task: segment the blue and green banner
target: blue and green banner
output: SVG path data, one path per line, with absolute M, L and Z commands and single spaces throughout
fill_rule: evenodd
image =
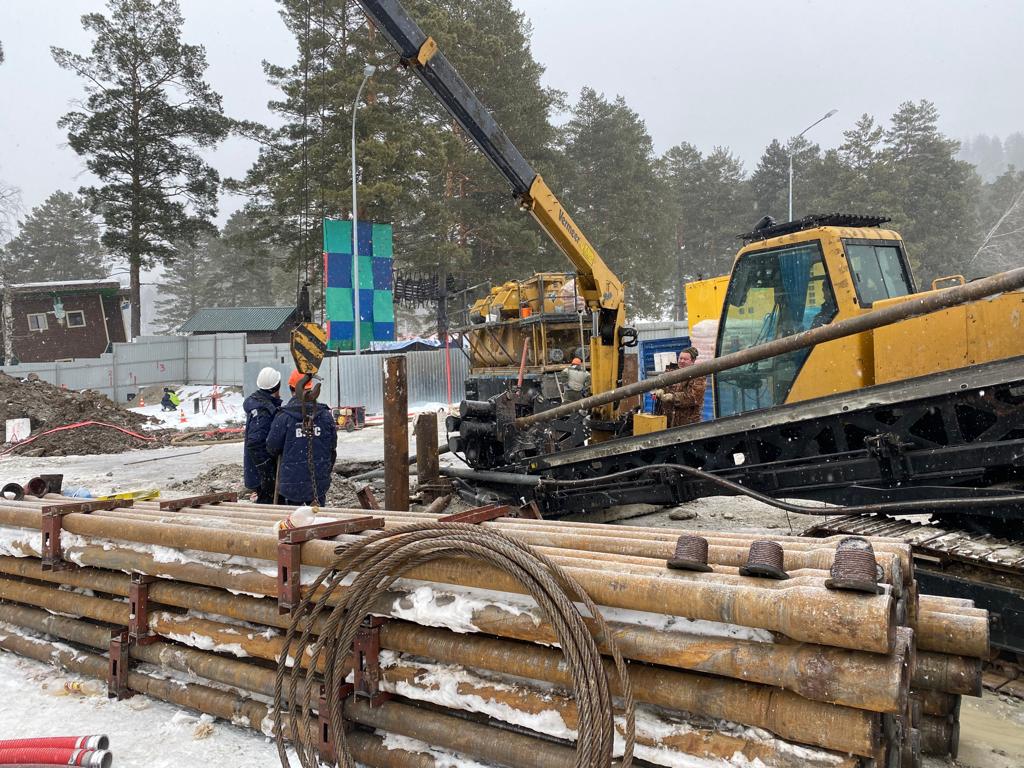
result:
M 357 233 L 357 253 L 359 272 L 359 286 L 353 286 L 352 221 L 325 219 L 323 228 L 324 236 L 324 262 L 326 314 L 329 350 L 354 350 L 354 290 L 359 290 L 360 318 L 360 346 L 365 349 L 374 341 L 393 341 L 395 337 L 392 273 L 392 225 L 359 221 Z

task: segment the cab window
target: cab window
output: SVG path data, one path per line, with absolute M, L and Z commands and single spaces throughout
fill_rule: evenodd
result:
M 879 300 L 909 295 L 913 290 L 900 248 L 894 244 L 862 243 L 844 241 L 846 254 L 854 279 L 858 300 L 861 306 L 869 306 Z
M 727 295 L 723 320 L 719 330 L 718 355 L 725 355 L 826 324 L 836 316 L 837 307 L 818 241 L 770 250 L 743 254 L 734 268 Z M 719 373 L 715 377 L 717 413 L 722 416 L 783 404 L 809 351 L 797 351 Z

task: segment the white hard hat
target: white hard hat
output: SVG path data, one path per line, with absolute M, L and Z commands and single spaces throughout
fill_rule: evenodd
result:
M 272 391 L 279 386 L 281 379 L 281 374 L 277 369 L 268 366 L 263 368 L 259 373 L 256 381 L 258 388 L 265 390 Z

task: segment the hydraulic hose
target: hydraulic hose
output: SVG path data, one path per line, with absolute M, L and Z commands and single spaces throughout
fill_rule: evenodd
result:
M 901 514 L 924 513 L 947 510 L 958 511 L 987 508 L 1007 503 L 1024 503 L 1024 494 L 962 498 L 933 499 L 901 502 L 890 502 L 861 505 L 849 505 L 820 507 L 797 504 L 774 498 L 743 485 L 703 470 L 676 463 L 661 463 L 626 470 L 598 477 L 573 480 L 561 480 L 541 478 L 536 487 L 539 494 L 549 488 L 584 487 L 614 479 L 661 470 L 671 470 L 711 483 L 739 495 L 743 495 L 782 510 L 801 514 L 824 516 L 872 514 Z M 522 476 L 508 475 L 514 479 Z M 502 473 L 489 473 L 495 475 Z

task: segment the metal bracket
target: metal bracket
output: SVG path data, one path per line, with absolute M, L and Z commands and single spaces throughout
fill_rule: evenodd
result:
M 380 509 L 380 505 L 373 492 L 372 486 L 368 484 L 358 490 L 356 494 L 362 508 L 369 510 L 376 510 Z
M 197 507 L 208 504 L 213 505 L 226 501 L 230 502 L 234 502 L 238 500 L 238 494 L 235 492 L 221 492 L 216 493 L 171 499 L 161 500 L 158 508 L 162 511 L 178 511 L 185 508 Z
M 157 636 L 150 631 L 148 618 L 149 610 L 149 585 L 156 581 L 156 577 L 132 571 L 129 595 L 129 609 L 128 639 L 132 644 L 147 645 L 158 640 Z
M 125 699 L 133 696 L 135 692 L 128 687 L 129 660 L 131 641 L 128 630 L 122 629 L 116 629 L 111 632 L 109 651 L 108 690 L 108 698 Z
M 510 505 L 490 504 L 456 513 L 438 518 L 436 522 L 449 523 L 460 523 L 477 524 L 494 520 L 503 517 L 541 519 L 541 515 L 536 503 L 531 502 L 521 507 L 517 508 Z
M 388 620 L 383 617 L 367 616 L 358 630 L 353 641 L 352 656 L 352 663 L 354 675 L 354 695 L 367 699 L 370 707 L 376 707 L 393 697 L 389 694 L 380 690 L 382 675 L 379 662 L 380 644 L 380 627 Z
M 96 511 L 132 507 L 132 500 L 90 500 L 88 501 L 74 502 L 46 505 L 41 508 L 41 531 L 42 535 L 41 558 L 41 570 L 60 570 L 69 568 L 74 565 L 63 560 L 61 538 L 63 515 L 75 513 L 86 514 Z
M 279 531 L 278 556 L 278 576 L 277 581 L 279 614 L 293 613 L 301 603 L 301 544 L 314 539 L 328 539 L 338 535 L 357 533 L 368 530 L 383 529 L 385 522 L 383 518 L 367 516 L 297 527 Z
M 869 454 L 878 461 L 881 475 L 886 480 L 893 482 L 900 482 L 909 479 L 910 473 L 906 464 L 905 449 L 914 447 L 910 444 L 901 442 L 898 435 L 889 432 L 876 435 L 864 437 L 864 442 Z

